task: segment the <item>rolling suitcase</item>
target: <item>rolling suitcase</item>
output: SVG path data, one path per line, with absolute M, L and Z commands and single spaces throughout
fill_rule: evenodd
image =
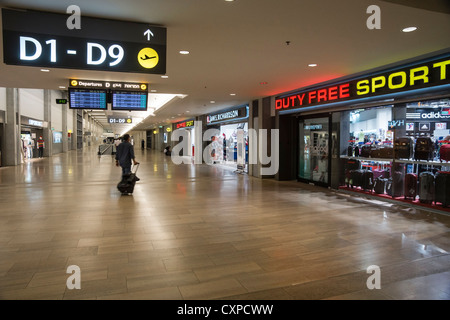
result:
M 407 173 L 405 177 L 405 182 L 404 199 L 410 198 L 414 200 L 416 199 L 417 193 L 417 185 L 418 179 L 416 174 L 411 173 Z
M 347 156 L 352 157 L 353 155 L 353 148 L 350 144 L 347 149 Z
M 440 171 L 436 174 L 435 181 L 435 203 L 440 202 L 444 208 L 450 205 L 450 172 L 446 172 Z
M 433 159 L 434 144 L 430 137 L 418 137 L 416 141 L 415 151 L 414 152 L 414 156 L 415 160 L 429 160 Z
M 374 192 L 378 194 L 385 194 L 386 188 L 386 187 L 388 180 L 387 178 L 383 178 L 379 177 L 374 180 Z
M 363 145 L 360 150 L 360 156 L 362 157 L 369 158 L 370 156 L 372 146 L 370 145 Z
M 450 144 L 443 144 L 445 145 L 441 145 L 439 152 L 440 159 L 441 161 L 445 161 L 450 162 Z
M 413 151 L 414 151 L 412 138 L 406 137 L 401 137 L 396 139 L 394 144 L 395 158 L 398 159 L 409 159 L 413 157 Z
M 351 170 L 350 173 L 350 178 L 349 183 L 352 188 L 355 187 L 361 187 L 363 183 L 363 174 L 365 170 Z
M 139 167 L 139 163 L 138 165 L 134 166 L 134 173 L 133 170 L 128 174 L 122 176 L 122 180 L 118 183 L 117 187 L 119 191 L 123 194 L 131 194 L 133 193 L 136 181 L 137 181 L 141 180 L 136 176 L 137 171 Z
M 419 176 L 419 200 L 421 203 L 425 203 L 430 204 L 434 201 L 435 189 L 435 177 L 433 173 L 429 172 L 422 172 Z
M 356 145 L 354 149 L 354 155 L 355 157 L 359 157 L 360 155 L 360 150 L 358 146 Z
M 395 171 L 392 175 L 392 177 L 388 179 L 388 182 L 386 186 L 386 193 L 394 198 L 403 196 L 404 192 L 403 179 L 403 175 L 400 171 Z
M 376 149 L 378 149 L 378 158 L 388 159 L 392 159 L 393 157 L 393 147 L 389 145 L 382 145 L 384 146 L 380 146 Z
M 368 191 L 372 191 L 372 190 L 374 186 L 374 176 L 372 171 L 368 170 L 364 170 L 362 174 L 362 181 L 361 185 L 362 189 Z

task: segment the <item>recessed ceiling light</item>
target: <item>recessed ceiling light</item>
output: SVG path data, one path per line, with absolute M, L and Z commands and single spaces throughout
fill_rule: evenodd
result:
M 190 53 L 190 52 L 186 50 L 182 50 L 178 52 L 181 54 L 186 55 Z
M 237 94 L 233 93 L 230 93 L 231 96 L 235 96 Z
M 214 101 L 210 101 L 211 104 L 212 102 L 212 104 L 216 102 Z
M 314 63 L 311 64 L 308 64 L 309 67 L 315 67 L 318 65 Z
M 157 90 L 153 89 L 152 88 L 151 92 L 157 92 Z
M 189 113 L 191 111 L 187 110 L 186 113 Z
M 163 75 L 163 76 L 160 77 L 162 78 L 168 78 L 168 76 L 167 75 Z
M 60 89 L 65 89 L 67 87 L 63 86 L 59 86 Z
M 50 70 L 48 69 L 40 69 L 40 71 L 45 72 L 50 72 Z
M 402 32 L 411 32 L 417 30 L 417 27 L 407 27 L 403 29 L 402 28 Z
M 227 2 L 234 2 L 234 0 L 224 0 Z

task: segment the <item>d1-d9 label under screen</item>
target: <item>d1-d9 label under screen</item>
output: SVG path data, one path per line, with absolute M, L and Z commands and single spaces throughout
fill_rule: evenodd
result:
M 95 40 L 72 37 L 53 36 L 4 30 L 4 62 L 7 64 L 46 67 L 111 71 L 124 72 L 132 72 L 162 74 L 166 74 L 166 47 L 162 45 L 137 43 L 120 41 Z

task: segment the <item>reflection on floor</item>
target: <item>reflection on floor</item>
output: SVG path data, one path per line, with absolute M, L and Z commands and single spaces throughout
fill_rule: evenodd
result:
M 160 152 L 136 150 L 137 158 L 141 163 L 134 195 L 122 197 L 116 188 L 120 173 L 111 156 L 97 156 L 97 149 L 92 147 L 30 162 L 16 167 L 0 167 L 0 299 L 259 299 L 450 299 L 450 216 L 417 210 L 383 202 L 370 203 L 364 200 L 301 183 L 257 179 L 215 166 L 201 165 L 175 165 Z M 81 274 L 81 290 L 66 288 L 67 268 L 72 265 L 80 266 Z M 367 268 L 373 265 L 380 267 L 381 289 L 369 290 Z

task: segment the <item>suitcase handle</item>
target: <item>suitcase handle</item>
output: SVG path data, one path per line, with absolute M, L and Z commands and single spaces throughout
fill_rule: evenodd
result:
M 136 174 L 139 167 L 140 163 L 136 163 L 138 164 L 132 166 L 131 171 L 132 172 L 135 174 Z M 133 170 L 133 169 L 135 169 L 134 173 Z

